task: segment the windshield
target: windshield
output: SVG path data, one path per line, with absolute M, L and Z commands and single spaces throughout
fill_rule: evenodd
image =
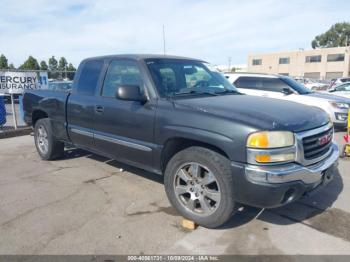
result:
M 301 94 L 309 94 L 314 92 L 310 90 L 303 85 L 293 79 L 289 77 L 282 77 L 281 80 L 287 84 L 298 93 Z
M 238 93 L 237 89 L 220 73 L 205 63 L 199 61 L 193 60 L 169 59 L 147 59 L 146 63 L 154 81 L 157 89 L 161 97 L 177 97 L 203 95 L 213 95 L 234 94 Z

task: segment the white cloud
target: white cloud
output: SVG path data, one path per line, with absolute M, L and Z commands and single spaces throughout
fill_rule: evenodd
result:
M 245 63 L 248 53 L 292 49 L 300 47 L 308 48 L 314 36 L 328 29 L 332 23 L 347 20 L 350 4 L 346 1 L 287 1 L 271 0 L 263 1 L 195 0 L 113 1 L 102 0 L 92 1 L 54 1 L 34 0 L 18 1 L 1 0 L 0 33 L 0 53 L 4 53 L 8 59 L 18 65 L 24 61 L 29 54 L 40 59 L 46 59 L 52 55 L 63 56 L 77 65 L 84 57 L 106 54 L 129 53 L 162 53 L 162 24 L 166 25 L 166 48 L 168 53 L 202 58 L 217 64 L 227 63 L 227 57 L 232 57 L 232 63 Z

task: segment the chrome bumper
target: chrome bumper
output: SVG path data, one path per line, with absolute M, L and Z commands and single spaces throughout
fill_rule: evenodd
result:
M 255 182 L 278 183 L 282 183 L 294 181 L 301 181 L 306 184 L 310 184 L 315 183 L 321 180 L 326 170 L 337 166 L 337 162 L 339 155 L 339 150 L 337 145 L 333 141 L 331 148 L 331 152 L 326 158 L 315 164 L 308 166 L 303 166 L 299 164 L 295 163 L 281 165 L 269 166 L 263 166 L 245 165 L 245 174 L 249 180 Z

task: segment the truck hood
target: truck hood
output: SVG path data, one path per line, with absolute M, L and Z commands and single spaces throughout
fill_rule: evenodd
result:
M 333 94 L 317 92 L 313 92 L 315 93 L 305 94 L 305 96 L 316 98 L 319 99 L 323 99 L 329 101 L 333 101 L 337 102 L 350 104 L 350 99 L 349 99 L 342 97 L 337 96 Z
M 327 114 L 322 110 L 318 108 L 303 105 L 298 103 L 269 98 L 244 95 L 225 95 L 221 96 L 188 98 L 174 101 L 175 107 L 199 111 L 203 113 L 208 114 L 238 122 L 260 130 L 286 130 L 294 132 L 298 132 L 319 127 L 328 123 L 329 121 Z

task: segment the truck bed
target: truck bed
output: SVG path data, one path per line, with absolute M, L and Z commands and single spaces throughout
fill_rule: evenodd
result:
M 57 138 L 61 140 L 67 140 L 68 138 L 66 127 L 66 111 L 67 101 L 70 94 L 68 91 L 37 90 L 36 90 L 25 91 L 23 99 L 24 121 L 29 125 L 34 126 L 36 120 L 43 114 L 47 115 L 50 119 L 52 123 L 52 127 L 55 131 L 54 133 Z

